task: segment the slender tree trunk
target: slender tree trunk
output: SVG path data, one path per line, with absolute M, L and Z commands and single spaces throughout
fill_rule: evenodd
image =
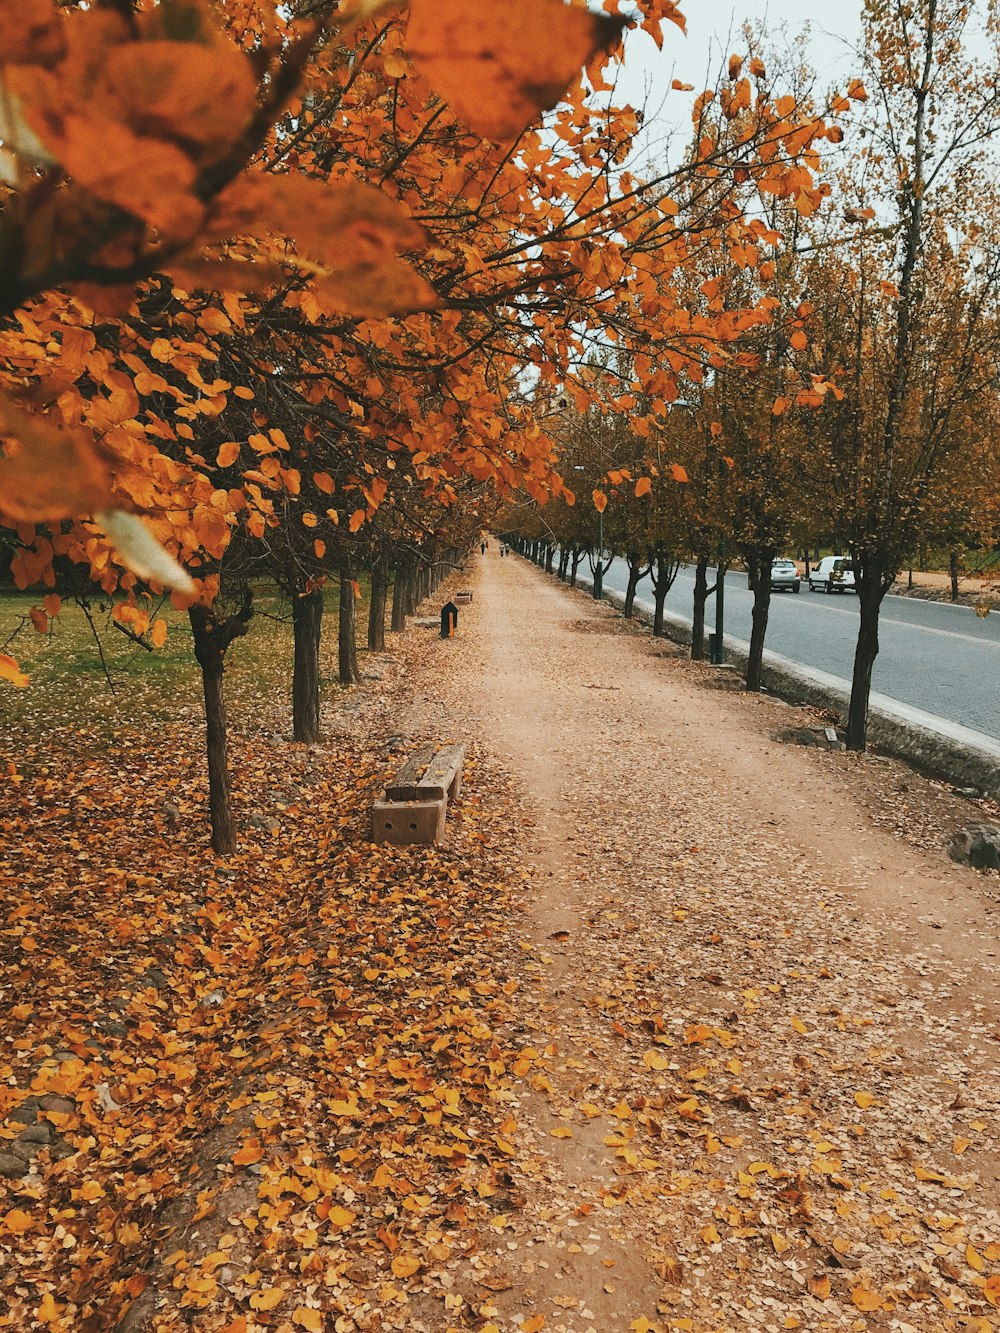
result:
M 553 572 L 553 565 L 555 553 L 555 547 L 550 544 L 546 547 L 545 570 L 550 576 Z
M 663 637 L 664 615 L 664 607 L 668 589 L 660 583 L 654 583 L 653 587 L 654 599 L 654 614 L 652 631 L 653 637 Z
M 571 569 L 570 586 L 575 589 L 577 585 L 578 570 L 583 553 L 579 548 L 574 548 L 571 555 Z
M 710 594 L 707 579 L 709 556 L 700 556 L 696 562 L 692 626 L 691 659 L 697 661 L 703 660 L 705 649 L 704 639 L 706 602 Z
M 368 648 L 379 653 L 385 651 L 385 621 L 388 590 L 388 575 L 386 567 L 380 563 L 375 563 L 371 571 L 371 593 L 368 620 Z
M 770 570 L 776 553 L 775 547 L 762 548 L 752 548 L 746 552 L 747 567 L 754 593 L 751 637 L 746 672 L 745 689 L 751 692 L 761 692 L 762 659 L 769 615 L 771 596 Z
M 324 598 L 322 589 L 317 588 L 292 598 L 292 611 L 294 646 L 293 684 L 292 689 L 293 734 L 294 740 L 313 744 L 320 740 L 320 647 Z
M 854 661 L 846 740 L 847 750 L 862 751 L 866 750 L 868 710 L 873 667 L 879 651 L 878 623 L 882 596 L 879 579 L 863 574 L 859 580 L 860 624 Z
M 342 684 L 348 685 L 356 683 L 360 680 L 356 651 L 356 597 L 353 580 L 349 571 L 343 570 L 340 576 L 338 651 L 339 678 Z
M 569 550 L 565 547 L 561 547 L 558 568 L 558 576 L 561 581 L 566 582 L 567 578 L 569 559 Z
M 201 669 L 206 718 L 206 738 L 212 849 L 219 855 L 228 855 L 236 850 L 236 827 L 231 808 L 226 715 L 223 685 L 225 654 L 233 639 L 245 634 L 252 611 L 252 594 L 247 590 L 240 613 L 220 621 L 211 609 L 198 605 L 189 608 L 189 619 L 192 627 L 195 655 Z
M 959 601 L 959 560 L 958 551 L 953 547 L 949 552 L 950 597 L 953 603 Z
M 649 559 L 654 597 L 654 616 L 652 632 L 655 637 L 662 637 L 663 633 L 665 600 L 676 579 L 681 562 L 670 557 L 654 556 Z
M 403 632 L 406 627 L 408 592 L 407 588 L 408 574 L 402 565 L 397 565 L 395 572 L 392 595 L 391 622 L 391 631 L 396 632 Z
M 406 588 L 406 614 L 411 616 L 416 613 L 419 603 L 419 570 L 417 566 L 407 569 Z
M 623 610 L 625 618 L 632 618 L 634 610 L 634 602 L 639 582 L 650 574 L 651 568 L 648 564 L 643 569 L 643 562 L 640 556 L 634 553 L 627 553 L 626 558 L 628 564 L 629 574 Z

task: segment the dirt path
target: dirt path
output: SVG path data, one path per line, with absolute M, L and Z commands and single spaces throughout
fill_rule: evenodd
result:
M 938 794 L 907 770 L 875 760 L 779 745 L 771 735 L 798 715 L 777 702 L 705 689 L 709 676 L 590 600 L 568 591 L 516 557 L 500 559 L 494 542 L 472 577 L 475 598 L 454 641 L 434 641 L 410 721 L 469 736 L 471 750 L 511 769 L 521 796 L 512 831 L 527 864 L 523 917 L 512 924 L 511 957 L 498 962 L 519 979 L 529 1076 L 508 1124 L 523 1207 L 503 1224 L 470 1299 L 495 1328 L 569 1331 L 783 1329 L 989 1330 L 1000 1327 L 1000 1111 L 997 917 L 989 895 L 996 877 L 981 878 L 879 826 L 878 789 L 903 789 L 910 811 Z

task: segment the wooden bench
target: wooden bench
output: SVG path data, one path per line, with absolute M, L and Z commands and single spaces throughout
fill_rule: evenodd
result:
M 411 843 L 436 843 L 444 834 L 448 800 L 460 796 L 465 748 L 461 743 L 441 747 L 426 746 L 416 751 L 401 768 L 381 799 L 374 802 L 372 810 L 372 832 L 374 842 L 401 845 Z

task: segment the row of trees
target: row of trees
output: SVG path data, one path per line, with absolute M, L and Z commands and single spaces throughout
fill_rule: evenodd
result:
M 692 132 L 677 159 L 640 178 L 627 164 L 641 116 L 616 101 L 611 79 L 623 20 L 552 0 L 506 0 L 504 22 L 437 0 L 340 6 L 327 0 L 61 3 L 0 6 L 0 249 L 0 523 L 9 529 L 17 585 L 42 590 L 38 628 L 59 612 L 59 596 L 113 595 L 133 633 L 161 641 L 148 599 L 167 587 L 188 613 L 205 682 L 214 793 L 224 784 L 224 655 L 249 623 L 253 581 L 270 577 L 291 597 L 296 631 L 295 734 L 317 735 L 316 667 L 323 582 L 337 579 L 341 590 L 341 678 L 352 678 L 353 587 L 361 569 L 372 578 L 372 642 L 380 643 L 390 578 L 400 608 L 412 603 L 408 587 L 468 542 L 516 491 L 540 506 L 538 521 L 577 560 L 596 516 L 612 545 L 648 564 L 660 607 L 681 554 L 696 561 L 699 640 L 710 566 L 740 550 L 758 576 L 790 539 L 837 537 L 856 557 L 863 610 L 850 738 L 860 746 L 883 593 L 947 487 L 957 523 L 964 520 L 972 460 L 989 467 L 981 424 L 992 410 L 997 262 L 989 237 L 988 141 L 996 125 L 996 86 L 961 55 L 965 8 L 950 0 L 872 0 L 867 9 L 875 100 L 860 82 L 820 100 L 799 68 L 771 72 L 755 40 L 692 105 Z M 638 18 L 651 33 L 683 20 L 670 0 L 643 0 Z M 759 575 L 751 684 L 766 630 L 768 581 Z M 215 846 L 232 846 L 232 822 L 213 799 Z M 0 676 L 20 684 L 18 663 L 0 657 Z M 843 168 L 832 155 L 847 141 L 857 144 Z
M 745 210 L 762 190 L 809 214 L 823 198 L 811 150 L 836 130 L 808 98 L 772 90 L 760 59 L 732 63 L 717 91 L 694 101 L 691 144 L 677 162 L 640 181 L 626 166 L 639 115 L 616 101 L 607 73 L 619 58 L 623 20 L 552 0 L 505 0 L 503 22 L 468 5 L 376 0 L 346 8 L 330 0 L 165 0 L 153 5 L 36 0 L 0 7 L 0 521 L 8 529 L 17 586 L 41 589 L 33 619 L 43 632 L 65 597 L 113 596 L 122 625 L 154 646 L 166 632 L 150 608 L 165 587 L 188 613 L 205 687 L 215 849 L 231 849 L 222 681 L 227 650 L 249 627 L 254 580 L 272 578 L 290 596 L 296 633 L 295 734 L 310 740 L 318 733 L 317 658 L 323 581 L 341 585 L 341 678 L 353 677 L 353 586 L 364 568 L 372 581 L 372 642 L 380 644 L 390 577 L 396 624 L 425 580 L 517 490 L 539 502 L 568 495 L 542 393 L 566 395 L 580 413 L 609 396 L 582 368 L 593 345 L 623 348 L 631 377 L 615 386 L 613 406 L 644 404 L 648 438 L 690 369 L 730 347 L 767 316 L 760 295 L 688 309 L 696 256 L 709 251 L 725 271 L 760 241 L 760 222 Z M 684 24 L 671 0 L 642 0 L 636 20 L 661 41 L 663 24 Z M 0 656 L 0 678 L 23 684 L 17 662 Z
M 849 748 L 863 749 L 881 603 L 900 572 L 920 549 L 994 545 L 1000 535 L 1000 451 L 997 446 L 1000 334 L 1000 256 L 995 135 L 999 125 L 997 32 L 990 25 L 969 40 L 970 7 L 934 0 L 915 5 L 872 1 L 865 8 L 865 58 L 872 99 L 847 127 L 843 157 L 831 162 L 824 182 L 839 206 L 804 216 L 779 198 L 761 196 L 761 219 L 782 238 L 772 272 L 755 260 L 721 270 L 711 255 L 700 257 L 700 295 L 748 306 L 754 293 L 771 308 L 769 321 L 746 332 L 734 354 L 716 358 L 708 374 L 692 381 L 657 435 L 658 455 L 611 402 L 559 415 L 564 473 L 578 477 L 582 505 L 519 515 L 522 534 L 561 546 L 571 578 L 584 552 L 597 576 L 611 551 L 626 557 L 630 568 L 629 608 L 638 578 L 651 577 L 660 632 L 662 602 L 679 559 L 695 564 L 694 654 L 701 656 L 709 567 L 744 561 L 755 593 L 747 687 L 758 690 L 770 595 L 768 572 L 775 555 L 821 547 L 851 552 L 861 609 L 847 731 Z M 628 372 L 620 362 L 608 358 L 591 371 L 599 387 Z

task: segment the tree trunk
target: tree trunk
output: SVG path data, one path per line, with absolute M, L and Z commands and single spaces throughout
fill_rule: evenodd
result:
M 558 576 L 561 581 L 566 582 L 568 573 L 569 557 L 569 550 L 564 546 L 560 548 L 560 554 L 558 568 Z
M 339 678 L 342 684 L 348 685 L 357 683 L 360 679 L 356 653 L 356 636 L 355 632 L 356 610 L 356 598 L 353 579 L 348 571 L 342 571 L 340 577 L 338 652 Z
M 293 736 L 294 740 L 312 744 L 320 740 L 320 646 L 324 598 L 322 589 L 316 588 L 292 598 L 292 611 L 294 646 L 293 684 L 292 688 Z
M 636 553 L 627 553 L 626 558 L 629 570 L 629 574 L 623 610 L 624 618 L 632 618 L 634 609 L 634 602 L 639 582 L 650 574 L 650 565 L 642 569 L 643 561 Z
M 879 651 L 878 623 L 882 597 L 879 581 L 864 574 L 857 580 L 860 606 L 860 624 L 854 661 L 846 740 L 847 750 L 862 751 L 866 750 L 868 710 L 873 667 Z
M 578 572 L 583 553 L 579 548 L 574 548 L 571 555 L 571 569 L 570 586 L 576 589 Z
M 754 593 L 751 638 L 746 671 L 745 688 L 751 692 L 761 692 L 762 659 L 768 621 L 771 596 L 771 568 L 776 552 L 776 547 L 762 548 L 751 548 L 745 552 L 749 577 Z
M 705 609 L 709 591 L 707 580 L 708 556 L 700 556 L 696 562 L 693 608 L 691 654 L 691 659 L 697 661 L 704 660 L 705 645 L 704 640 L 705 618 Z
M 545 572 L 550 575 L 553 573 L 553 565 L 555 553 L 555 547 L 550 544 L 546 547 Z
M 375 564 L 371 571 L 371 591 L 368 621 L 368 648 L 373 651 L 384 652 L 386 647 L 385 632 L 385 621 L 388 590 L 388 576 L 386 568 L 380 564 Z
M 411 616 L 416 614 L 419 603 L 419 569 L 415 566 L 407 570 L 406 591 L 406 613 Z
M 958 551 L 953 547 L 949 552 L 950 599 L 954 603 L 959 600 L 959 560 Z
M 674 583 L 680 566 L 680 561 L 667 556 L 652 556 L 650 560 L 650 566 L 654 599 L 654 616 L 652 632 L 655 637 L 663 637 L 664 611 L 665 599 Z
M 403 632 L 406 627 L 408 592 L 407 586 L 408 575 L 403 566 L 398 565 L 395 572 L 392 595 L 391 618 L 391 631 L 396 632 Z
M 236 849 L 236 827 L 231 808 L 226 715 L 223 686 L 225 654 L 233 639 L 245 634 L 252 614 L 252 593 L 247 590 L 241 612 L 220 622 L 211 609 L 199 604 L 188 609 L 193 634 L 195 655 L 201 669 L 206 718 L 206 731 L 212 849 L 219 855 L 232 854 Z

